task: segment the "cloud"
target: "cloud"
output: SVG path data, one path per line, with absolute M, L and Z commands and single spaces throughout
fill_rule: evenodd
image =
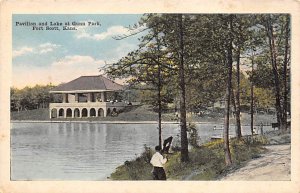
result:
M 13 86 L 20 88 L 27 86 L 33 86 L 37 84 L 47 84 L 51 83 L 57 85 L 64 82 L 68 82 L 72 80 L 81 76 L 88 75 L 95 75 L 103 73 L 99 72 L 99 68 L 103 67 L 105 65 L 105 61 L 96 59 L 90 56 L 74 55 L 69 55 L 71 56 L 66 56 L 58 61 L 53 62 L 50 66 L 46 67 L 42 67 L 27 65 L 19 65 L 13 68 Z
M 62 67 L 67 68 L 71 67 L 74 68 L 74 67 L 78 68 L 93 67 L 97 66 L 98 68 L 106 63 L 102 60 L 97 60 L 90 56 L 74 55 L 70 56 L 66 56 L 60 60 L 53 63 L 52 64 L 53 67 L 57 67 L 61 68 Z
M 13 50 L 13 54 L 12 52 L 13 57 L 16 57 L 24 55 L 29 53 L 33 53 L 34 51 L 33 52 L 34 49 L 30 47 L 28 47 L 24 46 L 26 47 L 21 47 L 21 48 L 17 50 Z
M 62 45 L 53 44 L 49 42 L 43 44 L 41 44 L 37 47 L 39 47 L 38 53 L 43 54 L 49 52 L 51 52 L 60 47 Z
M 79 39 L 84 39 L 82 38 L 94 40 L 98 41 L 121 35 L 121 36 L 126 35 L 130 35 L 130 34 L 138 32 L 145 29 L 146 27 L 147 26 L 142 26 L 136 29 L 131 30 L 123 26 L 118 25 L 116 26 L 112 26 L 108 28 L 105 32 L 99 33 L 94 34 L 88 31 L 85 27 L 78 29 L 76 34 L 75 35 L 76 38 Z
M 35 47 L 29 47 L 25 46 L 20 48 L 16 50 L 13 50 L 13 57 L 17 57 L 22 56 L 28 54 L 44 54 L 49 52 L 53 52 L 56 49 L 60 47 L 61 47 L 61 45 L 55 44 L 48 42 L 39 45 Z
M 79 39 L 83 38 L 95 40 L 103 40 L 114 36 L 126 34 L 129 34 L 129 30 L 126 28 L 122 26 L 114 26 L 110 27 L 104 32 L 98 34 L 94 34 L 88 33 L 86 29 L 84 28 L 80 29 L 76 35 L 74 36 Z
M 107 31 L 99 34 L 96 34 L 93 36 L 95 40 L 102 40 L 107 38 L 110 37 L 118 35 L 126 34 L 128 33 L 128 29 L 122 26 L 113 26 L 109 28 L 108 27 Z
M 105 65 L 105 61 L 101 60 L 98 60 L 90 56 L 84 55 L 86 56 L 80 55 L 72 55 L 70 56 L 66 56 L 60 60 L 52 63 L 50 69 L 51 67 L 50 72 L 52 79 L 55 83 L 67 82 L 76 78 L 80 76 L 87 75 L 91 75 L 100 74 L 99 70 Z

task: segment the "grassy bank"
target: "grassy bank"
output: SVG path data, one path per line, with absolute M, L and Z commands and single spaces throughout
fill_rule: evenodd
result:
M 43 108 L 45 109 L 39 109 L 24 111 L 18 111 L 20 112 L 15 111 L 11 112 L 11 120 L 50 120 L 49 115 L 49 109 L 47 108 Z
M 51 120 L 55 120 L 80 121 L 84 120 L 91 121 L 158 121 L 158 114 L 152 110 L 152 108 L 146 105 L 140 106 L 132 107 L 126 111 L 121 113 L 115 117 L 107 116 L 109 117 L 102 117 L 80 118 L 69 118 L 65 119 L 57 118 Z M 49 109 L 37 109 L 35 110 L 24 111 L 16 112 L 11 112 L 11 120 L 50 120 L 49 115 Z M 201 117 L 194 115 L 188 114 L 188 121 L 193 122 L 210 122 L 223 124 L 223 117 L 219 114 L 215 114 L 205 115 Z M 272 122 L 276 122 L 274 115 L 254 115 L 254 124 L 259 124 L 261 122 L 265 124 L 269 124 Z M 177 121 L 176 117 L 174 113 L 163 113 L 162 116 L 163 121 Z M 243 124 L 250 124 L 250 114 L 242 114 L 241 120 Z M 231 122 L 234 123 L 233 117 Z
M 117 116 L 114 117 L 110 116 L 105 117 L 101 117 L 69 118 L 57 118 L 51 119 L 52 120 L 56 120 L 77 121 L 128 121 L 157 121 L 157 113 L 153 112 L 148 106 L 132 106 L 134 107 L 129 107 L 126 111 L 121 113 Z M 49 117 L 49 110 L 48 108 L 46 109 L 38 109 L 25 111 L 15 112 L 17 111 L 11 112 L 11 120 L 50 120 L 50 118 Z M 169 116 L 165 116 L 165 120 L 168 121 L 172 120 Z
M 227 172 L 240 167 L 248 160 L 259 157 L 259 155 L 265 151 L 263 145 L 268 143 L 267 137 L 261 136 L 255 136 L 253 137 L 247 137 L 240 141 L 233 139 L 230 144 L 233 162 L 232 166 L 228 167 L 225 165 L 224 160 L 223 141 L 219 140 L 207 143 L 197 148 L 192 148 L 189 153 L 190 162 L 186 163 L 182 163 L 180 160 L 180 152 L 176 151 L 171 154 L 168 154 L 168 161 L 165 167 L 168 180 L 215 180 L 227 173 Z M 151 180 L 152 178 L 151 173 L 152 167 L 149 162 L 154 152 L 145 146 L 145 150 L 141 155 L 141 156 L 131 161 L 127 161 L 122 165 L 118 167 L 114 173 L 112 173 L 110 178 L 113 180 Z

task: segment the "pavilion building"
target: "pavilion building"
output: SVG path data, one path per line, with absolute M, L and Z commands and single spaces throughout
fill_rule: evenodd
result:
M 110 80 L 102 75 L 96 76 L 82 76 L 76 79 L 64 84 L 58 86 L 49 92 L 52 93 L 62 95 L 62 101 L 59 103 L 50 103 L 49 110 L 50 115 L 50 119 L 55 118 L 73 118 L 96 117 L 105 117 L 117 112 L 128 105 L 120 100 L 117 100 L 118 93 L 123 91 L 123 86 Z

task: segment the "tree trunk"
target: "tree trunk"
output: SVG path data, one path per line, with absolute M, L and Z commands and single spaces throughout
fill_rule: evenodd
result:
M 251 105 L 250 109 L 251 113 L 251 121 L 250 119 L 251 123 L 250 121 L 251 134 L 254 135 L 254 87 L 253 78 L 254 64 L 254 60 L 255 59 L 251 58 L 251 80 L 252 78 L 251 83 Z
M 279 129 L 282 129 L 282 111 L 280 99 L 281 98 L 280 91 L 280 84 L 279 75 L 277 67 L 277 63 L 275 45 L 273 33 L 273 28 L 271 23 L 271 19 L 269 16 L 267 23 L 267 34 L 269 42 L 270 52 L 271 61 L 274 78 L 275 88 L 276 106 L 277 120 Z
M 225 97 L 225 110 L 224 127 L 223 134 L 224 144 L 225 162 L 227 166 L 232 164 L 231 155 L 229 145 L 229 124 L 230 106 L 231 90 L 232 84 L 231 86 L 232 74 L 232 62 L 233 64 L 232 57 L 232 48 L 233 50 L 232 41 L 232 33 L 230 35 L 230 40 L 227 47 L 227 70 L 228 72 L 227 85 Z M 232 32 L 232 16 L 231 14 L 229 17 L 230 21 L 229 22 L 230 29 L 230 32 Z
M 287 129 L 287 115 L 288 101 L 288 97 L 287 80 L 287 68 L 288 62 L 289 44 L 289 31 L 290 19 L 288 14 L 286 17 L 286 21 L 285 38 L 285 48 L 284 61 L 283 65 L 284 65 L 283 71 L 283 75 L 284 91 L 283 109 L 282 124 L 283 128 L 286 129 Z
M 231 90 L 231 100 L 233 105 L 235 118 L 236 118 L 237 114 L 237 109 L 235 96 L 233 88 Z M 239 139 L 241 138 L 241 134 L 239 137 L 239 130 L 237 126 L 237 125 L 236 123 L 235 130 L 236 138 Z
M 238 47 L 237 58 L 237 65 L 236 63 L 237 69 L 236 75 L 237 83 L 237 88 L 235 100 L 235 104 L 236 110 L 235 108 L 236 116 L 236 136 L 239 140 L 242 136 L 241 129 L 240 111 L 240 46 Z
M 185 89 L 184 60 L 184 52 L 183 33 L 183 29 L 182 14 L 179 14 L 178 16 L 179 44 L 179 60 L 180 58 L 179 65 L 179 80 L 180 100 L 180 117 L 181 137 L 181 161 L 186 163 L 189 159 L 188 154 L 188 142 L 187 135 L 186 116 L 186 106 L 185 102 L 186 98 L 185 93 Z
M 225 97 L 225 110 L 224 127 L 223 133 L 224 143 L 225 161 L 226 165 L 231 165 L 232 161 L 231 160 L 231 155 L 229 145 L 229 125 L 230 107 L 230 99 L 231 81 L 232 71 L 230 63 L 230 60 L 228 63 L 228 74 L 227 87 Z M 230 55 L 230 53 L 227 54 Z M 230 57 L 229 55 L 228 57 Z
M 161 124 L 162 120 L 162 113 L 161 96 L 161 66 L 158 62 L 158 97 L 157 95 L 158 99 L 158 122 L 159 138 L 159 146 L 162 147 L 162 128 Z M 157 59 L 158 61 L 159 63 L 159 55 Z
M 160 47 L 158 41 L 158 35 L 155 31 L 155 36 L 157 44 L 157 58 L 158 72 L 157 76 L 158 80 L 157 86 L 158 92 L 157 96 L 158 104 L 158 125 L 159 139 L 158 143 L 161 148 L 162 148 L 162 123 L 161 125 L 162 119 L 162 109 L 161 92 L 162 88 L 161 77 L 161 68 L 160 59 L 159 55 L 158 55 L 160 51 Z

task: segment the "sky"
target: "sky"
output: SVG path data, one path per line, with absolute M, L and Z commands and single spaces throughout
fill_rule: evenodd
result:
M 52 14 L 54 15 L 36 14 L 14 14 L 12 24 L 13 28 L 12 41 L 12 86 L 18 88 L 22 88 L 26 86 L 35 86 L 36 84 L 45 85 L 50 83 L 54 85 L 70 81 L 84 75 L 98 75 L 104 73 L 99 70 L 107 63 L 117 62 L 121 57 L 125 56 L 129 52 L 138 48 L 138 39 L 142 34 L 137 35 L 121 40 L 115 40 L 113 37 L 124 34 L 128 34 L 128 26 L 131 26 L 138 22 L 142 15 L 138 14 L 125 14 L 79 15 L 74 15 L 70 14 L 66 15 Z M 59 26 L 57 30 L 46 30 L 46 26 L 39 25 L 46 22 L 48 27 L 57 27 L 55 26 L 50 26 L 50 22 L 55 23 L 62 23 L 63 26 Z M 67 27 L 75 27 L 77 30 L 62 30 L 67 21 L 71 24 Z M 43 30 L 33 30 L 33 22 L 36 28 L 43 27 Z M 73 22 L 84 24 L 84 26 L 72 25 Z M 89 22 L 97 23 L 100 25 L 89 25 Z

